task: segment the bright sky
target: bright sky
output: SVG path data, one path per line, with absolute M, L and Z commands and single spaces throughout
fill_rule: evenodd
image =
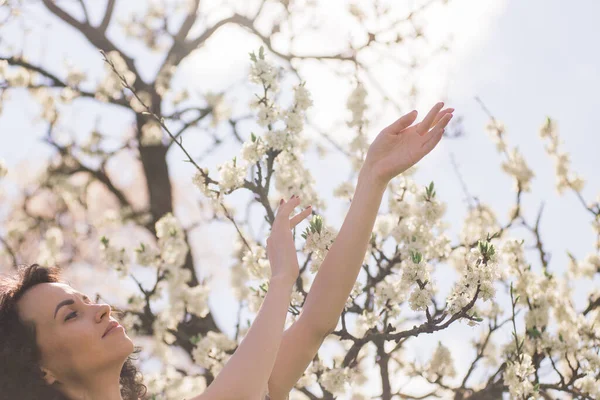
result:
M 547 115 L 557 120 L 564 147 L 572 156 L 572 169 L 588 180 L 582 196 L 589 202 L 600 194 L 598 150 L 600 146 L 595 119 L 600 89 L 600 53 L 596 51 L 598 32 L 596 16 L 600 14 L 600 2 L 584 0 L 568 5 L 559 0 L 453 0 L 446 8 L 432 11 L 425 28 L 427 36 L 435 43 L 453 34 L 452 52 L 420 71 L 419 84 L 423 92 L 417 107 L 422 117 L 439 98 L 456 109 L 455 115 L 463 117 L 464 138 L 457 140 L 444 139 L 420 164 L 415 180 L 423 186 L 434 180 L 438 196 L 449 204 L 446 216 L 454 241 L 466 211 L 463 191 L 450 161 L 453 154 L 471 195 L 492 206 L 501 222 L 506 223 L 508 210 L 514 202 L 513 181 L 499 168 L 503 159 L 483 129 L 489 120 L 474 97 L 479 96 L 496 118 L 506 123 L 508 146 L 517 146 L 536 175 L 532 183 L 532 193 L 525 195 L 523 203 L 528 220 L 533 223 L 541 202 L 546 203 L 541 225 L 544 243 L 551 254 L 550 270 L 560 274 L 566 269 L 566 249 L 580 259 L 593 250 L 591 219 L 573 193 L 567 192 L 560 198 L 554 188 L 554 167 L 537 133 Z M 195 89 L 203 91 L 221 88 L 244 78 L 248 67 L 248 52 L 257 49 L 260 43 L 239 29 L 225 28 L 183 65 L 182 76 Z M 237 308 L 232 293 L 228 290 L 231 240 L 215 242 L 216 233 L 235 234 L 231 229 L 211 225 L 194 233 L 207 247 L 197 252 L 202 258 L 202 275 L 211 273 L 215 276 L 214 291 L 210 300 L 217 321 L 225 332 L 233 335 Z M 0 116 L 0 158 L 5 158 L 10 167 L 35 155 L 48 154 L 48 149 L 37 140 L 43 135 L 42 127 L 31 128 L 29 117 L 35 108 L 17 93 Z M 340 142 L 348 140 L 348 129 L 333 129 L 348 116 L 344 110 L 348 88 L 336 81 L 321 68 L 308 66 L 301 70 L 315 101 L 311 114 L 320 126 Z M 331 197 L 331 189 L 347 178 L 349 168 L 342 158 L 333 155 L 326 159 L 306 158 L 329 207 L 325 214 L 326 222 L 339 230 L 347 209 L 344 203 Z M 412 341 L 406 357 L 429 354 L 439 339 L 450 348 L 454 357 L 471 358 L 470 346 L 463 338 L 477 331 L 463 324 L 455 325 L 450 329 Z M 409 111 L 411 106 L 402 96 L 408 89 L 387 63 L 374 73 L 390 95 Z M 64 53 L 74 60 L 97 56 L 76 37 L 69 36 L 70 46 L 47 52 L 45 56 L 59 63 Z M 169 154 L 172 175 L 185 184 L 193 172 L 177 150 Z M 397 111 L 385 106 L 369 130 L 371 138 L 399 116 Z M 77 117 L 86 109 L 80 106 L 72 112 L 76 127 L 87 134 L 94 122 Z M 577 282 L 576 304 L 582 304 L 593 282 Z M 529 251 L 529 258 L 536 269 L 540 267 L 537 254 Z M 324 2 L 333 14 L 340 0 Z M 317 37 L 309 45 L 312 50 L 323 42 Z M 107 130 L 118 125 L 102 120 L 101 124 Z M 186 140 L 189 147 L 199 143 L 200 137 Z M 514 235 L 531 240 L 527 233 L 516 231 Z M 233 157 L 238 148 L 223 149 Z M 456 363 L 458 372 L 465 371 L 465 364 Z M 419 391 L 414 381 L 406 390 Z M 69 32 L 51 31 L 64 38 Z M 316 170 L 328 170 L 329 174 L 317 174 Z M 98 289 L 90 286 L 89 293 Z

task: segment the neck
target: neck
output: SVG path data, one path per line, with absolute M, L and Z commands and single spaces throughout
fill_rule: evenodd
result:
M 100 375 L 96 373 L 90 381 L 80 381 L 76 383 L 68 383 L 58 384 L 58 389 L 66 395 L 69 399 L 78 400 L 123 400 L 121 395 L 119 382 L 120 374 L 120 370 L 118 374 L 112 373 L 107 373 Z

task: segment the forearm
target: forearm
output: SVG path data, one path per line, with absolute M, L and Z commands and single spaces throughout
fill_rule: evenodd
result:
M 290 282 L 273 277 L 270 282 L 269 288 L 258 314 L 241 343 L 208 389 L 215 393 L 219 393 L 218 399 L 256 399 L 264 389 L 273 368 L 281 341 L 293 286 Z
M 348 213 L 338 234 L 319 269 L 310 290 L 303 308 L 302 317 L 319 331 L 325 334 L 335 328 L 360 271 L 383 195 L 387 186 L 373 179 L 365 170 L 361 170 L 355 192 Z

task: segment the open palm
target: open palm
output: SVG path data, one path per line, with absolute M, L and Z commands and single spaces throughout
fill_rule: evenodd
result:
M 420 160 L 434 148 L 441 139 L 444 129 L 452 117 L 453 108 L 442 110 L 444 103 L 440 102 L 433 107 L 422 122 L 412 125 L 419 113 L 415 110 L 403 116 L 392 124 L 382 130 L 369 147 L 365 162 L 378 179 L 386 183 L 412 166 Z

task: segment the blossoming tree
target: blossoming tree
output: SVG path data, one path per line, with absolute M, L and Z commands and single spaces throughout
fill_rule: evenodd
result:
M 39 13 L 83 37 L 88 45 L 104 53 L 86 65 L 67 64 L 63 71 L 43 57 L 36 59 L 17 38 L 0 46 L 0 109 L 11 102 L 10 96 L 27 93 L 41 105 L 39 117 L 55 155 L 39 174 L 21 182 L 19 195 L 12 198 L 0 230 L 3 272 L 24 261 L 59 265 L 67 270 L 78 265 L 96 276 L 113 268 L 123 281 L 134 281 L 140 292 L 122 295 L 122 323 L 134 338 L 151 338 L 153 355 L 164 361 L 164 369 L 147 377 L 150 392 L 158 398 L 181 398 L 208 386 L 240 343 L 249 326 L 239 318 L 235 337 L 228 336 L 219 327 L 208 304 L 209 280 L 198 278 L 203 260 L 193 253 L 192 225 L 185 227 L 176 211 L 182 202 L 166 156 L 174 151 L 184 155 L 195 175 L 181 190 L 194 190 L 213 219 L 232 225 L 235 235 L 231 285 L 242 310 L 256 314 L 268 288 L 269 268 L 263 232 L 250 236 L 250 221 L 239 218 L 227 199 L 241 192 L 252 194 L 247 204 L 271 225 L 278 200 L 295 193 L 319 211 L 327 206 L 303 157 L 313 144 L 305 135 L 306 113 L 314 102 L 297 65 L 316 60 L 337 67 L 352 64 L 355 76 L 347 103 L 352 139 L 344 145 L 322 136 L 348 159 L 354 178 L 360 170 L 369 147 L 366 79 L 369 69 L 362 56 L 377 46 L 395 50 L 423 36 L 417 16 L 435 1 L 397 19 L 393 7 L 374 2 L 372 9 L 351 5 L 344 11 L 367 40 L 343 51 L 324 54 L 296 54 L 275 43 L 307 32 L 294 32 L 292 22 L 317 10 L 311 1 L 257 2 L 253 14 L 234 11 L 223 18 L 217 10 L 211 16 L 198 0 L 154 3 L 115 26 L 117 1 L 60 3 L 46 0 L 35 6 L 11 0 L 1 2 L 3 31 L 14 32 L 14 26 Z M 529 192 L 534 173 L 518 149 L 510 148 L 503 124 L 491 115 L 488 131 L 505 160 L 501 168 L 514 179 L 516 201 L 508 221 L 501 223 L 488 205 L 478 202 L 470 208 L 456 244 L 445 233 L 445 204 L 437 194 L 433 182 L 423 186 L 412 179 L 413 167 L 389 182 L 387 212 L 379 214 L 362 264 L 363 274 L 353 287 L 338 324 L 326 339 L 339 343 L 345 352 L 328 358 L 319 353 L 296 385 L 291 398 L 440 398 L 471 399 L 572 397 L 590 399 L 600 397 L 600 292 L 591 293 L 585 309 L 574 309 L 569 280 L 582 275 L 596 280 L 600 271 L 600 198 L 590 203 L 581 196 L 584 180 L 569 170 L 569 156 L 561 150 L 556 122 L 549 118 L 540 126 L 540 136 L 556 163 L 557 191 L 571 190 L 580 200 L 599 239 L 584 261 L 572 257 L 565 277 L 552 272 L 539 229 L 541 211 L 533 225 L 521 210 L 521 199 Z M 240 26 L 263 43 L 259 50 L 251 52 L 248 62 L 253 94 L 248 109 L 236 116 L 228 102 L 227 92 L 197 96 L 185 85 L 173 83 L 181 64 L 226 25 Z M 310 293 L 310 287 L 338 233 L 318 211 L 297 240 L 302 266 L 289 309 L 289 324 L 297 320 Z M 478 329 L 473 342 L 474 357 L 461 359 L 467 371 L 459 376 L 455 358 L 442 340 L 436 346 L 427 364 L 403 357 L 403 351 L 424 336 L 464 322 Z M 65 140 L 79 102 L 89 114 L 118 113 L 129 116 L 130 131 L 116 138 L 99 129 Z M 534 270 L 524 254 L 525 241 L 515 239 L 510 232 L 517 224 L 530 231 L 543 268 Z M 216 129 L 224 126 L 237 145 L 237 154 L 212 166 L 206 160 L 224 144 Z M 458 276 L 445 299 L 439 296 L 435 273 L 440 265 L 452 265 Z M 148 77 L 141 56 L 126 50 L 134 41 L 161 56 L 155 73 Z M 212 141 L 200 156 L 182 139 L 195 130 Z M 124 165 L 110 169 L 124 153 L 137 178 L 124 185 L 118 181 Z M 177 348 L 200 370 L 174 368 L 169 362 Z M 422 393 L 405 392 L 399 383 L 401 377 L 420 380 Z M 353 179 L 333 189 L 333 195 L 352 201 Z M 139 270 L 154 277 L 151 287 L 143 285 L 137 277 Z M 377 370 L 379 377 L 374 383 L 367 376 L 368 370 Z M 0 163 L 0 178 L 7 180 L 7 167 Z M 259 129 L 244 129 L 247 120 L 254 121 Z M 291 95 L 291 105 L 285 106 L 280 95 Z M 385 90 L 374 86 L 373 91 L 385 100 Z M 297 84 L 285 84 L 286 77 L 296 77 Z M 372 30 L 373 20 L 386 22 Z M 165 298 L 169 307 L 156 306 Z

